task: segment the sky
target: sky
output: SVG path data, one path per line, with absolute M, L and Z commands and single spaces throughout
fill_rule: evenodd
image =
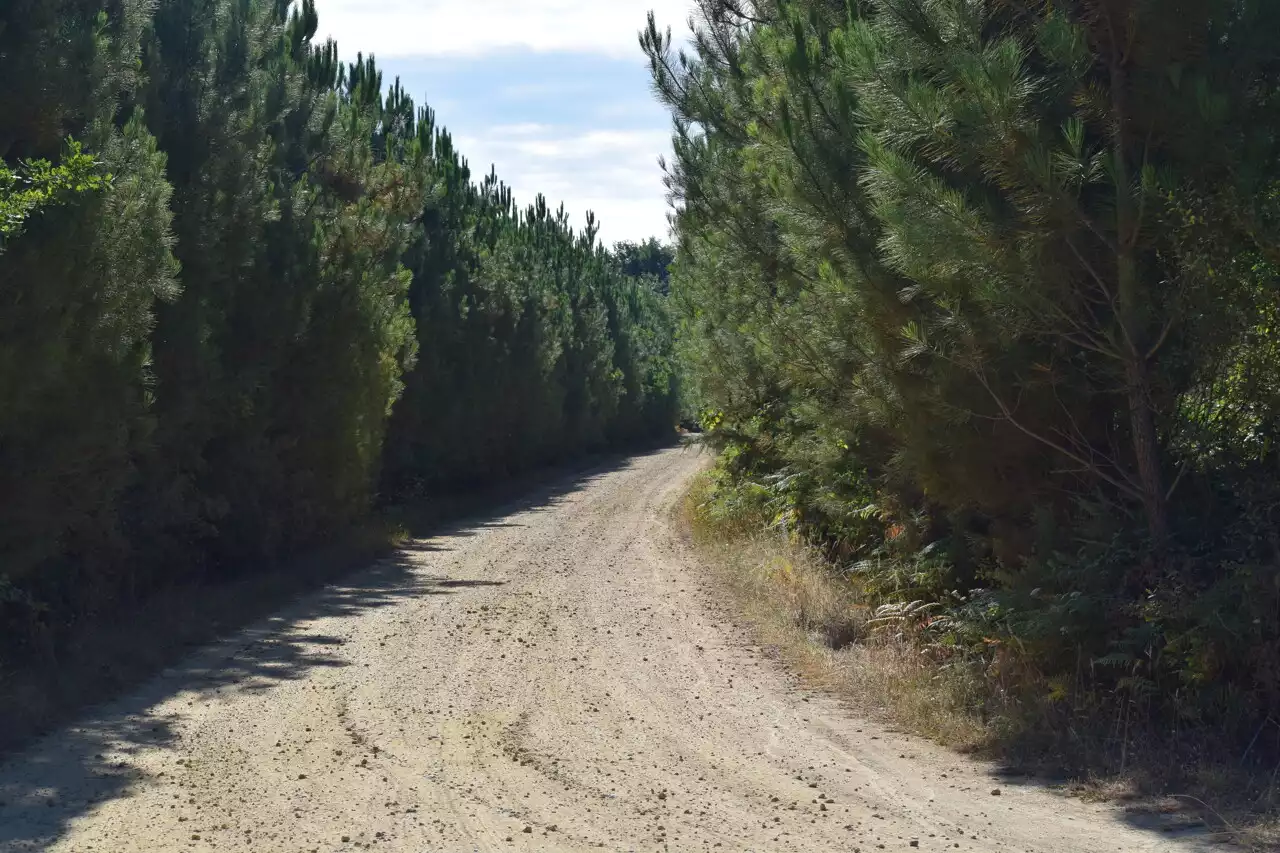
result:
M 431 106 L 478 178 L 493 165 L 523 207 L 541 191 L 553 208 L 563 201 L 576 228 L 582 226 L 586 209 L 595 211 L 603 242 L 667 237 L 666 203 L 659 157 L 670 153 L 670 118 L 650 90 L 647 65 L 636 39 L 652 9 L 661 28 L 670 26 L 678 37 L 686 32 L 691 0 L 317 0 L 320 37 L 333 36 L 345 61 L 359 53 L 375 54 L 387 84 L 397 76 L 416 102 Z

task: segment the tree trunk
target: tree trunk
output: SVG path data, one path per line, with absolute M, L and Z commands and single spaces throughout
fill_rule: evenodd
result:
M 1142 226 L 1140 213 L 1136 211 L 1130 183 L 1129 157 L 1130 119 L 1127 108 L 1128 86 L 1125 64 L 1128 60 L 1127 33 L 1133 22 L 1108 6 L 1111 99 L 1115 126 L 1112 151 L 1116 197 L 1116 260 L 1117 318 L 1126 339 L 1126 351 L 1123 358 L 1131 434 L 1140 491 L 1150 539 L 1152 560 L 1147 563 L 1148 568 L 1160 566 L 1168 535 L 1167 503 L 1162 481 L 1161 458 L 1152 403 L 1148 334 L 1152 294 L 1142 286 L 1135 250 Z
M 1150 382 L 1145 361 L 1136 359 L 1126 364 L 1127 393 L 1130 416 L 1131 437 L 1144 511 L 1153 552 L 1158 563 L 1167 541 L 1168 535 L 1167 503 L 1163 485 L 1160 453 L 1150 395 Z

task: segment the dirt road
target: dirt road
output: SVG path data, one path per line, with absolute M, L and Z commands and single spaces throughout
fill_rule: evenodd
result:
M 504 514 L 411 544 L 401 556 L 299 603 L 268 622 L 198 654 L 135 694 L 100 710 L 0 768 L 0 850 L 82 851 L 491 851 L 809 851 L 948 850 L 1009 852 L 1191 850 L 1195 841 L 1129 825 L 1119 812 L 995 777 L 991 769 L 851 717 L 832 700 L 804 692 L 749 642 L 672 534 L 668 511 L 700 461 L 695 450 L 666 450 L 563 483 Z

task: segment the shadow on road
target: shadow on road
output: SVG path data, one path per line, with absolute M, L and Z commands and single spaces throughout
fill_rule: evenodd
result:
M 1210 851 L 1235 849 L 1221 846 L 1232 835 L 1221 820 L 1201 802 L 1168 797 L 1156 797 L 1135 793 L 1128 804 L 1118 803 L 1111 813 L 1112 818 L 1132 829 L 1148 832 L 1170 844 L 1180 843 L 1178 850 Z M 1025 788 L 1044 790 L 1057 796 L 1070 797 L 1073 776 L 1028 772 L 1021 769 L 996 766 L 991 772 L 991 781 L 999 787 L 1008 789 Z
M 163 669 L 134 673 L 132 692 L 92 711 L 0 764 L 0 851 L 44 849 L 65 833 L 68 824 L 104 801 L 123 795 L 144 780 L 126 759 L 142 750 L 175 744 L 174 718 L 153 714 L 152 709 L 174 697 L 185 696 L 189 704 L 209 701 L 225 690 L 265 691 L 282 682 L 301 678 L 314 669 L 347 667 L 355 663 L 342 655 L 343 637 L 315 633 L 308 625 L 322 617 L 354 618 L 412 597 L 463 595 L 471 589 L 505 582 L 423 575 L 414 558 L 425 552 L 448 551 L 450 541 L 474 536 L 486 529 L 523 526 L 504 519 L 514 512 L 552 509 L 596 479 L 631 466 L 638 457 L 611 457 L 589 468 L 566 474 L 544 475 L 542 482 L 528 481 L 516 496 L 510 488 L 489 499 L 490 508 L 453 523 L 441 523 L 439 506 L 428 510 L 402 509 L 400 521 L 413 537 L 395 552 L 367 568 L 327 576 L 311 584 L 311 592 L 295 583 L 285 597 L 246 599 L 232 618 L 217 608 L 202 614 L 196 606 L 190 618 L 208 620 L 210 646 L 181 653 L 181 645 L 193 645 L 188 638 L 157 636 L 143 625 L 126 626 L 133 643 L 175 643 L 179 650 Z M 255 594 L 255 588 L 240 584 L 207 591 L 211 595 Z M 476 506 L 486 501 L 482 493 L 468 498 Z

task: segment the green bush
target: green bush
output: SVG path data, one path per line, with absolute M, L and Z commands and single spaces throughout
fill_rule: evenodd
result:
M 1164 732 L 1191 726 L 1247 742 L 1276 708 L 1280 524 L 1272 512 L 1277 430 L 1275 287 L 1280 278 L 1280 118 L 1272 43 L 1280 7 L 1255 0 L 1214 0 L 1171 16 L 1162 3 L 883 0 L 859 4 L 771 0 L 753 6 L 702 0 L 692 49 L 680 53 L 654 20 L 642 37 L 656 90 L 673 113 L 675 156 L 667 172 L 676 206 L 677 251 L 670 284 L 690 393 L 707 414 L 708 441 L 721 452 L 715 508 L 756 525 L 777 525 L 821 548 L 833 571 L 852 579 L 872 606 L 927 605 L 922 637 L 962 665 L 986 673 L 996 705 L 1017 700 L 1056 722 L 1120 719 Z

